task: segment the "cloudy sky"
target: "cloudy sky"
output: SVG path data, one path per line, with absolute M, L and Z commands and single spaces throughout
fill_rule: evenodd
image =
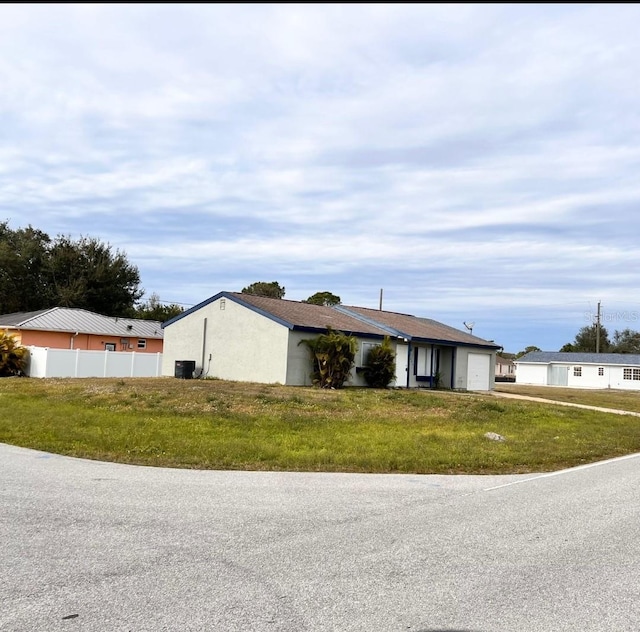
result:
M 0 5 L 0 217 L 14 229 L 30 224 L 52 235 L 93 236 L 111 244 L 139 268 L 143 287 L 165 301 L 193 305 L 222 290 L 236 291 L 255 281 L 278 281 L 294 301 L 326 289 L 340 296 L 345 304 L 377 307 L 383 287 L 384 308 L 434 318 L 464 330 L 463 321 L 475 323 L 473 333 L 515 352 L 530 344 L 555 351 L 590 322 L 600 300 L 607 329 L 640 329 L 639 271 L 640 267 L 640 5 L 380 5 Z

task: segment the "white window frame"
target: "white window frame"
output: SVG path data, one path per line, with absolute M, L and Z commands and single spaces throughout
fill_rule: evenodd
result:
M 379 345 L 381 343 L 364 341 L 360 343 L 361 351 L 361 359 L 360 366 L 362 367 L 366 366 L 367 356 L 371 349 Z
M 627 380 L 640 381 L 640 368 L 625 367 L 623 370 L 623 380 Z

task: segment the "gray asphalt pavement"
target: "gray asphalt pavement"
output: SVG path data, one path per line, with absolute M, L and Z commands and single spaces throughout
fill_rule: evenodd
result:
M 187 471 L 119 465 L 56 456 L 0 444 L 0 631 L 187 631 L 194 630 L 278 632 L 329 631 L 458 631 L 481 632 L 640 631 L 640 455 L 544 476 L 421 476 Z

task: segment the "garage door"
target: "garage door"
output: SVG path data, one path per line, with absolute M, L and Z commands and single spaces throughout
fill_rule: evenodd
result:
M 490 369 L 491 355 L 487 354 L 468 353 L 468 360 L 467 383 L 467 390 L 481 390 L 485 391 L 490 390 Z

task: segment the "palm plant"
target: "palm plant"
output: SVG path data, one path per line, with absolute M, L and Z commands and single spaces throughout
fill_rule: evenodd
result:
M 353 365 L 358 346 L 355 337 L 347 335 L 342 332 L 334 330 L 328 327 L 327 332 L 314 339 L 301 340 L 299 344 L 303 343 L 309 348 L 313 365 L 312 380 L 313 384 L 322 388 L 341 388 L 348 379 Z
M 25 347 L 19 345 L 15 338 L 4 330 L 0 334 L 0 377 L 6 377 L 23 375 L 26 363 L 28 351 Z

